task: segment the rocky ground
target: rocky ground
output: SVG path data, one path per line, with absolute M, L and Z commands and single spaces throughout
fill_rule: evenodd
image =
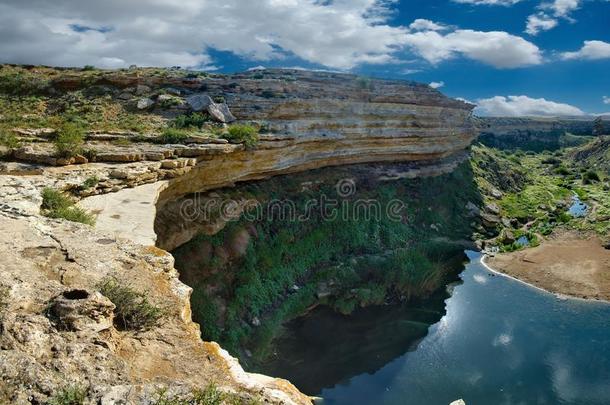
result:
M 27 203 L 23 200 L 19 207 L 5 204 L 0 211 L 0 247 L 2 257 L 0 359 L 0 401 L 14 403 L 44 403 L 48 398 L 61 396 L 63 391 L 77 387 L 82 390 L 90 403 L 156 403 L 161 392 L 167 388 L 170 396 L 187 396 L 214 383 L 222 392 L 247 400 L 275 403 L 309 403 L 308 399 L 287 382 L 244 373 L 236 361 L 214 343 L 205 343 L 200 340 L 199 329 L 190 319 L 190 288 L 179 282 L 171 255 L 154 247 L 138 245 L 95 232 L 90 226 L 40 217 L 36 198 Z M 100 293 L 100 282 L 110 277 L 134 291 L 145 293 L 149 303 L 163 310 L 163 316 L 151 328 L 126 329 L 120 325 L 116 305 Z

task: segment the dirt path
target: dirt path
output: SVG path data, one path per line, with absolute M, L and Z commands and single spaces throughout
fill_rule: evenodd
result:
M 610 250 L 604 249 L 600 240 L 597 236 L 587 236 L 571 231 L 560 231 L 549 238 L 539 247 L 488 257 L 485 262 L 492 268 L 551 292 L 584 298 L 610 300 Z

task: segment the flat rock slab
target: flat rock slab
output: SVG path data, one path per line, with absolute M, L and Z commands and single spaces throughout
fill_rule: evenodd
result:
M 78 205 L 90 211 L 96 215 L 96 229 L 122 239 L 130 240 L 136 243 L 148 246 L 154 246 L 157 238 L 154 229 L 154 225 L 156 213 L 156 203 L 159 192 L 166 187 L 167 181 L 161 181 L 118 191 L 113 193 L 91 196 L 80 201 Z

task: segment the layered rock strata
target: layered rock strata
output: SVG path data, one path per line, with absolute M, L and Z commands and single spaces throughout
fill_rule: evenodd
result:
M 209 79 L 202 85 L 209 94 L 216 94 L 222 90 L 230 109 L 239 120 L 259 123 L 266 132 L 253 150 L 236 150 L 230 153 L 198 157 L 199 163 L 186 174 L 170 181 L 159 197 L 157 207 L 160 212 L 168 211 L 167 203 L 188 194 L 231 185 L 237 182 L 262 179 L 270 176 L 331 166 L 377 162 L 422 162 L 431 175 L 444 173 L 444 162 L 462 154 L 476 136 L 471 119 L 471 105 L 460 101 L 450 99 L 428 86 L 409 82 L 359 78 L 350 75 L 331 73 L 274 70 Z M 172 220 L 171 231 L 166 227 L 167 222 L 159 219 L 156 225 L 160 246 L 171 249 L 187 240 L 183 237 L 174 238 L 170 235 L 176 231 L 176 222 Z M 182 223 L 185 233 L 192 233 L 186 224 Z M 435 173 L 435 161 L 439 166 Z

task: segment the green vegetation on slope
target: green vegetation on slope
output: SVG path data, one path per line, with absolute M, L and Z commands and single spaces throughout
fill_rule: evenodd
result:
M 347 314 L 357 307 L 426 296 L 440 286 L 452 270 L 441 264 L 447 257 L 461 251 L 459 247 L 432 242 L 434 238 L 462 239 L 470 233 L 470 224 L 463 211 L 467 201 L 479 201 L 469 164 L 463 164 L 456 172 L 442 177 L 367 184 L 366 179 L 358 183 L 358 193 L 337 206 L 337 216 L 332 221 L 314 209 L 304 221 L 276 217 L 248 222 L 245 218 L 229 224 L 219 233 L 213 236 L 202 235 L 174 252 L 177 267 L 183 275 L 188 275 L 193 288 L 192 305 L 195 319 L 201 324 L 204 338 L 219 341 L 235 354 L 246 345 L 254 349 L 255 355 L 264 355 L 267 347 L 263 342 L 270 342 L 283 322 L 301 314 L 312 304 L 325 304 Z M 307 202 L 325 196 L 336 198 L 335 182 L 350 174 L 348 170 L 336 168 L 317 171 L 301 175 L 284 176 L 240 187 L 240 194 L 265 202 L 281 197 L 292 199 L 299 213 L 306 212 Z M 367 219 L 351 215 L 357 201 L 376 199 L 383 208 L 398 199 L 405 204 L 401 219 L 394 220 L 385 215 Z M 245 229 L 252 235 L 244 255 L 227 260 L 226 253 L 238 235 L 242 235 Z M 311 179 L 324 179 L 317 189 L 301 191 L 303 184 L 309 184 Z M 258 347 L 251 347 L 256 340 Z
M 472 148 L 472 162 L 477 181 L 487 204 L 497 204 L 500 210 L 499 217 L 506 219 L 498 228 L 499 236 L 497 240 L 501 251 L 510 251 L 530 246 L 536 246 L 544 236 L 549 235 L 558 225 L 585 231 L 593 231 L 606 238 L 610 233 L 610 218 L 609 175 L 605 172 L 604 157 L 610 152 L 609 143 L 603 138 L 598 138 L 586 145 L 575 148 L 562 149 L 554 152 L 526 153 L 521 151 L 509 152 L 478 145 Z M 570 215 L 568 211 L 573 202 L 572 195 L 576 195 L 589 206 L 588 215 L 581 217 Z M 523 236 L 527 237 L 528 244 L 523 244 L 516 241 Z M 502 192 L 494 197 L 494 189 Z

